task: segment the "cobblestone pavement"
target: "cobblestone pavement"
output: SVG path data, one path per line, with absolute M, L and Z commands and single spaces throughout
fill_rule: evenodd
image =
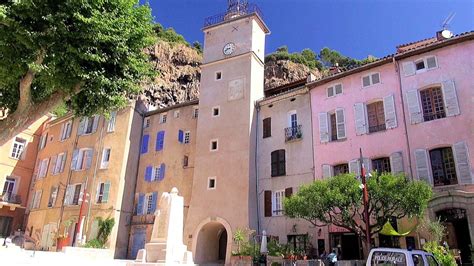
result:
M 67 255 L 61 252 L 32 251 L 21 249 L 17 247 L 8 247 L 0 246 L 0 265 L 42 265 L 61 265 L 74 266 L 78 265 L 85 266 L 94 265 L 126 266 L 127 260 L 100 259 L 96 259 L 88 257 L 80 256 Z

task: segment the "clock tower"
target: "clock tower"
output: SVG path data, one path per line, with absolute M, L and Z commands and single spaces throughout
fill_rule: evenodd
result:
M 192 250 L 195 263 L 230 263 L 233 234 L 238 229 L 257 229 L 257 202 L 255 152 L 257 132 L 255 102 L 264 96 L 264 57 L 265 37 L 269 32 L 258 7 L 241 0 L 228 0 L 227 12 L 205 19 L 204 30 L 204 40 L 203 63 L 201 67 L 201 81 L 199 101 L 199 113 L 196 136 L 196 153 L 192 194 L 185 229 L 185 235 L 188 239 L 187 244 Z

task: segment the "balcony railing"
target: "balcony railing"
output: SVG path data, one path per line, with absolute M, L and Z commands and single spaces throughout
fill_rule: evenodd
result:
M 300 139 L 302 138 L 302 125 L 297 125 L 297 126 L 285 128 L 285 141 L 290 141 Z
M 424 122 L 429 121 L 437 119 L 444 118 L 446 117 L 446 114 L 444 110 L 440 110 L 442 111 L 434 112 L 424 112 L 423 114 Z
M 261 11 L 257 5 L 253 4 L 245 4 L 241 3 L 233 6 L 229 9 L 226 12 L 205 18 L 204 25 L 204 27 L 207 27 L 213 25 L 235 18 L 239 16 L 255 13 L 263 19 L 263 15 Z
M 21 204 L 21 199 L 20 195 L 15 194 L 7 192 L 0 196 L 0 201 L 16 204 Z

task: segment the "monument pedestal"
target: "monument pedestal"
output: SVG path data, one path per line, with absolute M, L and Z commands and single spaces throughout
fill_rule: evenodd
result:
M 163 193 L 159 202 L 158 209 L 155 213 L 155 219 L 150 243 L 145 244 L 145 249 L 141 249 L 138 253 L 135 262 L 126 264 L 132 266 L 145 265 L 194 265 L 191 251 L 187 251 L 187 247 L 182 243 L 183 235 L 183 213 L 184 201 L 183 197 L 178 196 L 178 190 L 174 187 L 170 193 Z

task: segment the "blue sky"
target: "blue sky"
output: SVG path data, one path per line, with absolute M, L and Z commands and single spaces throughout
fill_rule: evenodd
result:
M 266 51 L 267 55 L 281 45 L 287 45 L 291 51 L 299 51 L 305 48 L 309 48 L 317 52 L 324 47 L 330 47 L 348 56 L 361 59 L 370 54 L 379 57 L 395 52 L 395 46 L 401 44 L 431 37 L 440 29 L 443 21 L 452 11 L 456 14 L 449 27 L 455 34 L 474 30 L 474 0 L 440 0 L 434 1 L 408 0 L 290 0 L 249 0 L 258 5 L 264 14 L 264 19 L 273 34 L 267 36 Z M 205 17 L 224 12 L 227 4 L 227 0 L 148 0 L 152 8 L 155 19 L 166 27 L 172 27 L 190 42 L 197 41 L 203 42 L 202 26 Z

